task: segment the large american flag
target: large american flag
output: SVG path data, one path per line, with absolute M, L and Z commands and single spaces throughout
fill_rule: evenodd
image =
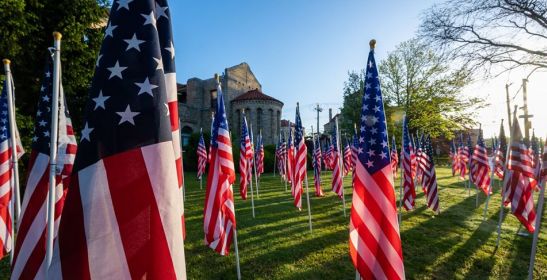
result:
M 197 149 L 198 165 L 197 175 L 198 179 L 202 179 L 203 174 L 205 174 L 206 165 L 208 160 L 208 155 L 203 135 L 203 133 L 200 129 L 200 137 Z
M 511 135 L 511 143 L 509 149 L 509 156 L 507 162 L 507 166 L 504 177 L 503 198 L 505 205 L 511 204 L 511 211 L 528 231 L 533 232 L 535 228 L 535 222 L 536 216 L 533 198 L 533 190 L 538 183 L 535 178 L 532 163 L 532 158 L 529 150 L 524 141 L 516 115 L 513 121 Z
M 47 59 L 45 73 L 43 78 L 39 96 L 38 109 L 36 114 L 31 156 L 25 193 L 22 204 L 20 221 L 18 225 L 18 231 L 12 267 L 12 279 L 18 279 L 41 278 L 45 276 L 47 267 L 45 261 L 47 210 L 47 202 L 49 186 L 49 170 L 52 96 L 53 86 L 53 68 L 50 59 Z M 64 94 L 61 87 L 59 101 L 57 159 L 55 197 L 55 237 L 60 219 L 65 197 L 70 181 L 77 146 L 68 110 L 65 105 Z
M 173 147 L 179 145 L 173 131 L 179 121 L 169 96 L 173 85 L 167 75 L 174 72 L 174 52 L 170 29 L 170 15 L 166 1 L 149 1 L 117 1 L 113 4 L 90 90 L 90 95 L 85 111 L 84 123 L 68 194 L 66 198 L 49 274 L 52 279 L 82 279 L 99 278 L 122 279 L 134 278 L 186 279 L 182 214 L 183 204 L 178 160 L 180 153 Z
M 371 50 L 368 57 L 360 125 L 359 146 L 359 154 L 357 163 L 350 219 L 349 245 L 352 262 L 363 279 L 401 279 L 405 278 L 401 243 L 395 198 L 392 169 L 390 164 L 386 121 L 378 73 L 373 50 Z
M 296 113 L 295 120 L 295 134 L 294 141 L 295 139 L 294 166 L 294 174 L 293 172 L 294 180 L 293 184 L 294 186 L 294 204 L 298 209 L 302 209 L 302 204 L 303 182 L 305 178 L 307 170 L 307 147 L 305 144 L 303 127 L 302 125 L 299 108 L 299 104 L 297 103 Z
M 315 192 L 316 196 L 320 196 L 318 197 L 324 196 L 321 186 L 321 150 L 319 139 L 319 137 L 318 136 L 316 141 L 316 139 L 314 139 L 314 143 L 313 160 L 312 160 L 314 171 L 314 180 Z
M 256 161 L 256 168 L 257 176 L 260 177 L 260 175 L 264 173 L 264 148 L 262 134 L 260 130 L 259 135 L 257 141 L 257 145 L 255 149 Z
M 331 155 L 333 169 L 331 187 L 332 185 L 332 191 L 337 194 L 341 199 L 343 195 L 343 185 L 342 170 L 343 166 L 341 165 L 340 158 L 340 153 L 338 149 L 338 140 L 337 138 L 338 128 L 336 123 L 333 127 L 332 136 L 332 157 Z
M 425 195 L 426 193 L 427 206 L 435 212 L 440 213 L 439 204 L 438 187 L 437 182 L 433 156 L 433 150 L 430 136 L 429 135 L 424 139 L 422 151 L 422 161 L 424 162 L 423 179 L 423 188 Z
M 494 170 L 495 174 L 499 179 L 503 179 L 504 175 L 505 166 L 506 160 L 505 160 L 507 149 L 507 143 L 503 125 L 503 121 L 500 126 L 499 141 L 495 156 L 495 165 Z
M 403 134 L 402 157 L 403 179 L 403 205 L 406 210 L 414 209 L 416 195 L 414 182 L 412 174 L 412 160 L 414 152 L 410 135 L 408 129 L 408 120 L 405 116 L 403 123 Z
M 247 200 L 247 189 L 250 183 L 251 161 L 253 154 L 252 152 L 251 141 L 247 124 L 247 123 L 244 111 L 242 114 L 242 118 L 240 142 L 240 154 L 239 163 L 240 185 L 240 194 L 243 200 Z
M 471 160 L 472 162 L 471 177 L 474 184 L 486 194 L 488 195 L 490 191 L 490 166 L 488 160 L 488 155 L 486 147 L 483 138 L 482 129 L 479 129 L 479 133 L 477 143 L 475 146 Z
M 394 135 L 392 138 L 392 143 L 390 153 L 390 157 L 394 178 L 397 178 L 397 172 L 399 163 L 398 152 L 396 147 L 396 143 Z

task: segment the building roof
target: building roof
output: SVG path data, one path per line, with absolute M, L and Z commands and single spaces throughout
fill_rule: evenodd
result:
M 263 93 L 259 90 L 258 89 L 254 89 L 247 92 L 239 96 L 232 100 L 232 102 L 242 101 L 251 100 L 260 100 L 273 101 L 283 104 L 284 103 L 270 96 Z

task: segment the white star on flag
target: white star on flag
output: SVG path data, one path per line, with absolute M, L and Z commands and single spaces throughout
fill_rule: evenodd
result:
M 122 72 L 128 67 L 122 67 L 119 65 L 119 61 L 116 61 L 116 63 L 113 67 L 109 67 L 107 68 L 111 73 L 109 77 L 109 79 L 116 76 L 120 78 L 121 79 L 123 79 Z
M 88 127 L 88 125 L 87 121 L 84 128 L 81 132 L 82 134 L 81 139 L 81 143 L 84 140 L 90 141 L 90 133 L 95 129 L 93 128 Z
M 134 125 L 135 125 L 134 118 L 136 116 L 140 114 L 139 112 L 132 112 L 129 105 L 128 105 L 125 110 L 126 111 L 120 112 L 116 112 L 121 118 L 118 124 L 119 125 L 120 125 L 125 122 L 128 122 Z
M 92 99 L 95 103 L 94 111 L 95 110 L 99 108 L 99 107 L 105 109 L 105 101 L 111 97 L 109 96 L 103 96 L 102 89 L 99 94 L 96 98 L 92 98 Z
M 151 96 L 153 96 L 153 92 L 152 91 L 153 89 L 159 87 L 156 85 L 150 84 L 148 76 L 143 83 L 135 83 L 136 85 L 140 87 L 140 89 L 138 93 L 138 95 L 140 95 L 144 93 L 148 93 Z

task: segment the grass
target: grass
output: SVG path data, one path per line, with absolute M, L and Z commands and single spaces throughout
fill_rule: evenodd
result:
M 437 167 L 440 190 L 441 215 L 435 216 L 425 205 L 425 198 L 419 189 L 415 210 L 404 213 L 401 231 L 406 275 L 408 279 L 525 279 L 527 275 L 532 236 L 524 237 L 516 234 L 520 224 L 513 215 L 507 215 L 503 224 L 500 246 L 496 249 L 496 229 L 500 205 L 500 197 L 497 180 L 487 215 L 487 220 L 483 222 L 484 194 L 479 194 L 479 207 L 475 208 L 475 193 L 473 189 L 470 196 L 461 181 L 451 176 L 449 168 Z M 345 179 L 347 217 L 343 216 L 341 200 L 331 192 L 326 191 L 330 185 L 330 176 L 325 172 L 323 178 L 323 187 L 327 196 L 320 198 L 313 196 L 313 178 L 310 178 L 310 199 L 312 207 L 313 233 L 309 233 L 306 203 L 303 201 L 304 210 L 299 213 L 292 204 L 292 197 L 278 177 L 267 173 L 261 178 L 259 199 L 255 196 L 256 218 L 252 219 L 250 198 L 246 201 L 241 200 L 236 186 L 234 186 L 240 260 L 242 277 L 246 279 L 354 279 L 354 270 L 348 255 L 348 225 L 351 202 L 350 178 Z M 188 279 L 236 279 L 234 253 L 226 257 L 219 256 L 203 244 L 202 215 L 205 191 L 200 189 L 194 173 L 186 173 L 187 190 L 185 203 L 187 232 L 185 247 Z M 544 227 L 539 239 L 535 270 L 535 279 L 547 278 L 547 233 Z M 1 262 L 0 277 L 5 279 L 9 274 L 8 257 Z

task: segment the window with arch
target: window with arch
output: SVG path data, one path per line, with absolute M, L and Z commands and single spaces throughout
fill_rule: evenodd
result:
M 184 147 L 188 146 L 190 137 L 193 132 L 193 130 L 191 127 L 185 126 L 181 129 L 181 143 L 182 147 Z
M 260 108 L 258 108 L 257 111 L 257 130 L 255 134 L 258 134 L 262 128 L 263 112 L 264 111 Z

